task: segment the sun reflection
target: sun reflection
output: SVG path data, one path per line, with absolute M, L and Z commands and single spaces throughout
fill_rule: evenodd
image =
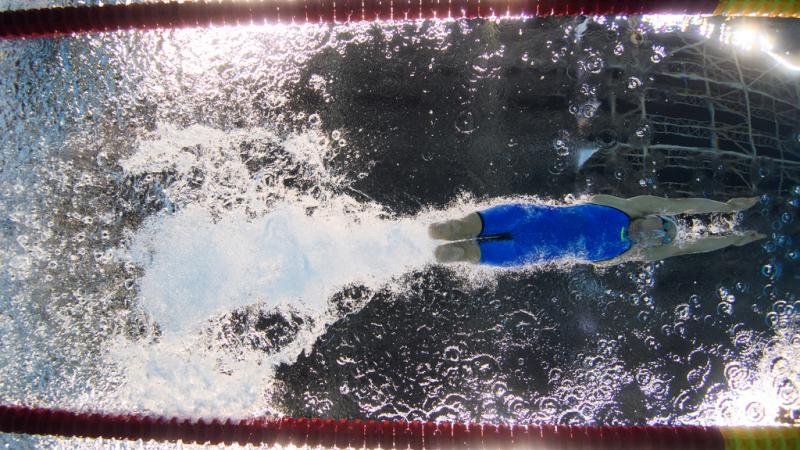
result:
M 775 51 L 775 46 L 770 36 L 764 31 L 755 27 L 749 26 L 734 27 L 725 27 L 721 29 L 720 40 L 725 43 L 744 50 L 749 51 L 757 50 L 762 52 L 787 69 L 793 71 L 800 71 L 800 66 L 795 62 L 791 61 L 789 57 L 782 55 Z
M 716 37 L 723 43 L 745 51 L 757 51 L 766 55 L 783 67 L 791 71 L 800 71 L 800 62 L 786 53 L 776 51 L 775 44 L 768 31 L 748 23 L 723 23 L 718 26 L 713 17 L 678 15 L 642 15 L 642 22 L 649 25 L 657 32 L 695 32 L 709 39 Z

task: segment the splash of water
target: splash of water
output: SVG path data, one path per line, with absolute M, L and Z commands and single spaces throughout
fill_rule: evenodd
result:
M 117 249 L 117 256 L 143 271 L 135 286 L 138 307 L 159 327 L 156 342 L 132 342 L 119 338 L 108 348 L 109 361 L 119 370 L 122 387 L 115 394 L 117 403 L 140 410 L 186 414 L 239 414 L 270 409 L 261 392 L 270 383 L 272 367 L 279 362 L 290 362 L 304 349 L 308 349 L 334 318 L 327 313 L 329 297 L 346 285 L 356 283 L 377 289 L 408 271 L 432 263 L 434 242 L 427 237 L 426 225 L 444 212 L 427 211 L 416 217 L 394 217 L 378 204 L 360 202 L 341 191 L 347 180 L 327 169 L 326 163 L 339 150 L 317 126 L 286 135 L 264 128 L 228 132 L 198 125 L 183 129 L 163 123 L 151 138 L 140 141 L 136 152 L 121 161 L 125 176 L 134 178 L 140 192 L 156 193 L 164 207 L 130 234 L 125 245 Z M 212 320 L 241 307 L 252 304 L 277 313 L 293 311 L 310 318 L 291 343 L 268 353 L 212 345 L 203 333 L 213 326 Z M 305 182 L 295 184 L 291 174 L 296 175 Z
M 187 332 L 212 316 L 248 304 L 259 302 L 308 310 L 316 314 L 324 312 L 328 297 L 337 289 L 350 283 L 379 284 L 414 267 L 420 267 L 430 262 L 433 244 L 426 235 L 424 225 L 414 219 L 386 220 L 376 217 L 373 209 L 349 216 L 333 207 L 307 215 L 301 206 L 284 204 L 262 217 L 250 221 L 242 211 L 233 211 L 217 222 L 203 207 L 190 207 L 172 215 L 159 216 L 149 221 L 138 231 L 131 250 L 132 260 L 146 270 L 139 284 L 139 297 L 142 305 L 165 330 L 171 332 Z

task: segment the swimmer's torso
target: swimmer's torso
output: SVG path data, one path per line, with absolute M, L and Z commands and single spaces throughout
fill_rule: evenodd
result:
M 479 242 L 482 263 L 501 266 L 542 263 L 562 259 L 576 259 L 594 262 L 612 259 L 628 251 L 631 247 L 627 231 L 631 220 L 625 213 L 615 208 L 592 204 L 582 204 L 570 206 L 552 206 L 536 204 L 510 204 L 493 207 L 479 213 L 484 223 Z

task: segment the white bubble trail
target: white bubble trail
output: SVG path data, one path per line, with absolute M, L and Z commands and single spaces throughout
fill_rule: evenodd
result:
M 310 217 L 302 207 L 284 204 L 262 217 L 250 220 L 242 213 L 232 212 L 216 222 L 204 208 L 189 207 L 173 215 L 164 215 L 148 220 L 136 235 L 130 253 L 135 263 L 146 270 L 139 283 L 139 298 L 142 306 L 166 332 L 185 332 L 203 324 L 205 320 L 240 306 L 261 302 L 277 306 L 286 305 L 319 313 L 324 312 L 329 295 L 347 284 L 360 283 L 375 286 L 416 267 L 421 267 L 431 262 L 434 243 L 426 236 L 425 223 L 413 219 L 387 220 L 374 217 L 372 211 L 347 215 L 337 213 L 334 209 L 318 210 Z

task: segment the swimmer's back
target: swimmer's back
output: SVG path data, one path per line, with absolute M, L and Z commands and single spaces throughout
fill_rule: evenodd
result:
M 505 266 L 542 263 L 567 258 L 572 258 L 594 262 L 615 258 L 628 250 L 631 245 L 626 234 L 630 219 L 625 213 L 615 208 L 592 204 L 583 204 L 568 206 L 553 206 L 537 204 L 509 204 L 493 207 L 479 213 L 485 225 L 480 237 L 495 237 L 479 243 L 481 250 L 481 262 L 494 265 Z

